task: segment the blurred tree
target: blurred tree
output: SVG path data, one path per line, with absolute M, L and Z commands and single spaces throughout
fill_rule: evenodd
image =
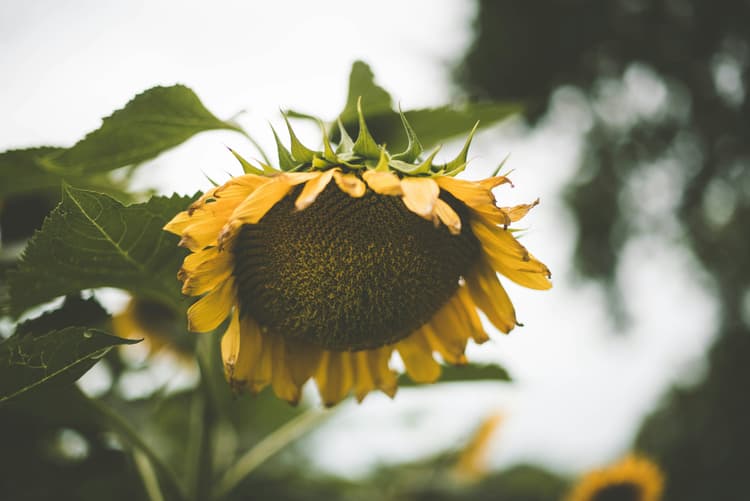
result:
M 686 243 L 713 277 L 723 314 L 717 342 L 708 358 L 710 364 L 704 381 L 695 387 L 675 389 L 663 404 L 644 424 L 636 445 L 660 459 L 668 475 L 667 500 L 737 499 L 744 490 L 743 467 L 750 463 L 750 402 L 745 389 L 750 353 L 750 240 L 747 221 L 750 211 L 750 3 L 745 0 L 704 1 L 698 0 L 623 0 L 604 2 L 593 0 L 537 0 L 525 2 L 480 0 L 475 42 L 457 72 L 457 78 L 470 95 L 500 99 L 522 99 L 528 103 L 528 118 L 533 124 L 542 117 L 558 92 L 579 98 L 577 104 L 591 116 L 591 125 L 583 141 L 583 161 L 566 198 L 580 225 L 575 262 L 579 270 L 616 290 L 615 273 L 623 248 L 633 237 L 651 234 Z

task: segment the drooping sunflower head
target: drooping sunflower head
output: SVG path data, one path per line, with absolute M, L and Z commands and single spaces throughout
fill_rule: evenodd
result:
M 642 456 L 630 455 L 620 461 L 608 467 L 589 472 L 580 479 L 568 496 L 567 501 L 660 501 L 664 485 L 664 476 L 657 464 Z
M 406 150 L 393 155 L 370 135 L 360 105 L 358 138 L 353 141 L 339 122 L 340 140 L 335 149 L 324 129 L 322 151 L 313 151 L 302 144 L 287 121 L 292 146 L 288 149 L 277 139 L 281 171 L 265 165 L 254 166 L 235 153 L 247 173 L 210 190 L 164 227 L 181 236 L 180 244 L 191 250 L 178 275 L 186 295 L 203 296 L 187 311 L 190 330 L 209 332 L 230 318 L 221 346 L 227 380 L 235 389 L 256 392 L 270 384 L 279 397 L 296 403 L 302 384 L 313 377 L 326 405 L 334 405 L 352 391 L 361 400 L 370 390 L 379 389 L 392 396 L 396 390 L 396 375 L 388 366 L 394 350 L 401 356 L 409 376 L 419 383 L 436 381 L 441 368 L 434 355 L 451 364 L 466 363 L 464 351 L 469 338 L 480 344 L 488 339 L 477 312 L 479 308 L 498 330 L 507 333 L 517 324 L 514 309 L 495 272 L 529 288 L 549 289 L 549 271 L 517 241 L 509 227 L 538 202 L 506 208 L 497 205 L 491 189 L 511 181 L 500 175 L 476 182 L 454 179 L 465 167 L 473 130 L 456 159 L 441 165 L 434 162 L 437 149 L 422 159 L 422 145 L 403 115 L 402 120 L 409 141 Z

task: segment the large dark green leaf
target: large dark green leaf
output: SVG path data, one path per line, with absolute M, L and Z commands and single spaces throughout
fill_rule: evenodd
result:
M 358 118 L 357 113 L 357 101 L 361 96 L 363 107 L 367 116 L 373 116 L 393 113 L 392 106 L 392 99 L 389 93 L 384 89 L 376 84 L 374 80 L 374 74 L 368 65 L 361 61 L 357 61 L 353 64 L 350 75 L 348 95 L 346 104 L 339 117 L 344 124 L 356 124 Z
M 462 382 L 479 382 L 483 381 L 510 382 L 511 378 L 507 371 L 501 366 L 494 364 L 468 364 L 461 366 L 443 366 L 439 383 Z M 399 386 L 415 386 L 415 383 L 404 374 L 399 379 Z
M 458 136 L 467 136 L 474 125 L 478 120 L 480 129 L 485 128 L 522 111 L 522 106 L 516 103 L 479 102 L 475 103 L 467 103 L 461 106 L 447 106 L 436 108 L 405 111 L 405 114 L 423 145 L 426 149 L 430 149 L 436 145 L 448 139 Z M 393 123 L 379 140 L 388 144 L 404 144 L 405 136 L 399 124 Z
M 17 150 L 12 150 L 0 153 L 0 201 L 9 194 L 56 187 L 61 183 L 61 174 L 52 172 L 43 167 L 41 162 L 43 158 L 62 152 L 64 148 L 46 147 L 39 147 Z
M 101 327 L 109 320 L 109 315 L 99 303 L 93 298 L 84 299 L 77 295 L 71 295 L 66 297 L 62 306 L 58 309 L 46 313 L 38 317 L 20 323 L 15 330 L 15 335 L 32 334 L 36 335 L 45 333 L 70 326 Z
M 183 306 L 179 285 L 175 275 L 186 252 L 176 246 L 178 238 L 161 230 L 165 223 L 191 202 L 190 197 L 154 197 L 147 203 L 125 206 L 109 196 L 64 185 L 61 204 L 53 211 L 42 227 L 29 243 L 20 261 L 18 270 L 9 274 L 12 310 L 16 315 L 31 307 L 59 296 L 74 293 L 84 289 L 109 286 L 127 290 L 138 296 L 156 299 L 176 308 Z
M 348 132 L 355 138 L 358 133 L 357 99 L 361 96 L 368 127 L 378 144 L 387 144 L 389 151 L 396 152 L 404 150 L 407 146 L 408 139 L 403 127 L 401 117 L 393 108 L 392 99 L 389 93 L 375 83 L 373 74 L 367 64 L 357 60 L 353 65 L 350 78 L 347 102 L 339 117 Z M 459 135 L 467 135 L 478 120 L 482 129 L 521 111 L 523 107 L 518 103 L 474 102 L 456 106 L 445 106 L 437 108 L 410 110 L 404 112 L 424 148 L 431 149 L 438 144 Z M 334 127 L 329 131 L 334 140 L 338 140 L 338 130 Z M 307 117 L 300 113 L 293 113 L 297 117 Z
M 98 330 L 81 327 L 70 327 L 65 329 L 37 336 L 25 335 L 16 335 L 0 344 L 0 402 L 6 400 L 52 380 L 66 376 L 72 379 L 79 377 L 92 366 L 113 346 L 124 344 L 132 344 L 139 341 L 120 338 Z
M 145 161 L 183 142 L 199 132 L 217 129 L 229 129 L 240 130 L 234 125 L 220 120 L 207 110 L 193 91 L 181 84 L 168 87 L 154 87 L 136 96 L 122 109 L 105 118 L 100 128 L 92 132 L 72 147 L 47 156 L 44 161 L 51 170 L 60 170 L 64 172 L 100 172 Z

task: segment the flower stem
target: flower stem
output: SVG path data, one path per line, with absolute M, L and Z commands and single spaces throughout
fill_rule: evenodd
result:
M 161 494 L 167 489 L 170 494 L 169 498 L 183 501 L 185 497 L 181 487 L 174 473 L 154 452 L 141 438 L 125 419 L 101 401 L 93 398 L 87 398 L 90 408 L 102 419 L 102 423 L 107 425 L 134 448 L 134 452 L 139 451 L 148 461 L 161 482 L 160 486 Z M 146 487 L 151 496 L 152 483 L 154 479 L 150 479 L 142 475 Z M 137 464 L 140 460 L 136 457 L 136 463 L 142 473 L 141 465 Z
M 324 418 L 331 415 L 333 411 L 324 411 L 316 409 L 310 409 L 289 421 L 268 435 L 238 459 L 233 466 L 228 469 L 219 482 L 214 492 L 217 499 L 229 494 L 240 482 L 268 459 L 282 449 L 313 428 Z

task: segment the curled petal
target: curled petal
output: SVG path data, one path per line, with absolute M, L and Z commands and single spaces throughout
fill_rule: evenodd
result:
M 383 171 L 367 170 L 363 175 L 363 177 L 368 186 L 375 192 L 382 195 L 391 195 L 398 196 L 403 195 L 403 191 L 401 187 L 401 181 L 397 175 L 391 172 Z
M 307 181 L 302 191 L 295 201 L 295 208 L 298 210 L 303 210 L 312 204 L 320 193 L 324 190 L 331 180 L 335 171 L 334 169 L 322 172 L 317 177 Z
M 401 187 L 403 191 L 402 199 L 408 209 L 421 217 L 432 221 L 435 205 L 438 199 L 440 189 L 437 183 L 431 178 L 410 178 L 408 177 L 401 180 Z
M 363 181 L 358 178 L 355 174 L 342 174 L 339 170 L 334 170 L 333 175 L 336 183 L 341 190 L 354 198 L 361 198 L 366 192 L 366 186 Z

